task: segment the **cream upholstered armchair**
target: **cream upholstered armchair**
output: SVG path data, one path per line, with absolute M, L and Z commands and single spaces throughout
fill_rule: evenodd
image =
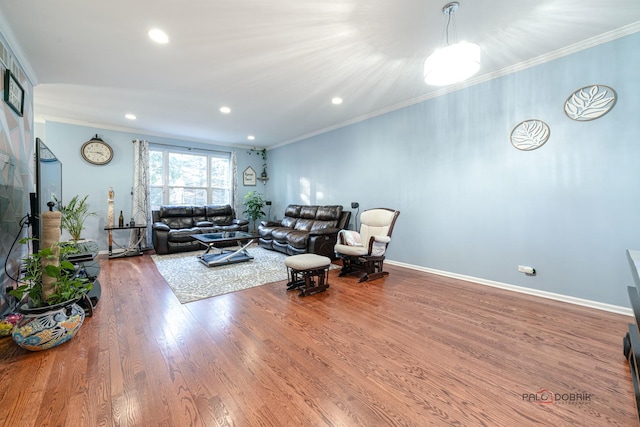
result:
M 390 273 L 383 271 L 383 265 L 386 250 L 391 239 L 391 235 L 397 218 L 400 212 L 386 208 L 378 208 L 363 211 L 360 218 L 361 222 L 360 232 L 349 230 L 341 230 L 338 235 L 338 241 L 334 248 L 337 257 L 342 259 L 343 266 L 339 276 L 354 274 L 360 276 L 360 282 L 376 279 Z

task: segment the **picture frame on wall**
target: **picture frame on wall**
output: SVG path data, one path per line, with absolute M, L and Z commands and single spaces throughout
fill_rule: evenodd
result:
M 19 116 L 23 117 L 24 105 L 24 90 L 13 73 L 8 68 L 5 72 L 4 89 L 4 100 Z
M 254 169 L 250 166 L 249 166 L 244 170 L 243 175 L 243 185 L 246 186 L 256 186 L 256 173 Z

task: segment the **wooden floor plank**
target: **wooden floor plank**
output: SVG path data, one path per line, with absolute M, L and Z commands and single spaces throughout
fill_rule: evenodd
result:
M 361 284 L 353 277 L 340 278 L 331 270 L 329 291 L 303 298 L 286 290 L 284 281 L 181 305 L 147 256 L 126 259 L 101 260 L 102 295 L 93 317 L 88 317 L 75 339 L 45 352 L 30 353 L 19 348 L 8 337 L 0 341 L 0 424 L 20 426 L 40 425 L 169 426 L 383 426 L 461 425 L 472 426 L 554 425 L 627 426 L 638 424 L 629 369 L 621 351 L 629 317 L 388 265 L 389 277 Z M 560 398 L 542 405 L 527 398 L 546 389 Z M 562 396 L 588 396 L 585 401 L 562 401 Z

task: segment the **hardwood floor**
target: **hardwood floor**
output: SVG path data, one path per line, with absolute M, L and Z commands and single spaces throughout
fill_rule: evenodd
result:
M 638 424 L 629 370 L 621 349 L 629 317 L 473 284 L 389 265 L 390 277 L 359 285 L 355 278 L 340 278 L 332 270 L 329 291 L 300 299 L 295 292 L 286 293 L 282 282 L 181 305 L 158 273 L 149 255 L 135 258 L 101 261 L 102 297 L 94 314 L 71 341 L 48 351 L 32 353 L 18 348 L 9 337 L 0 340 L 0 425 L 13 426 L 418 426 L 633 426 Z

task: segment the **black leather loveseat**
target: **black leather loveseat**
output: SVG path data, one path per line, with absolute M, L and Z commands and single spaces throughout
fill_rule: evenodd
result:
M 263 221 L 259 227 L 259 245 L 265 248 L 279 251 L 291 255 L 307 253 L 313 253 L 335 259 L 334 248 L 337 241 L 337 235 L 340 230 L 348 228 L 351 212 L 343 210 L 342 205 L 318 206 L 289 205 L 286 209 L 283 219 L 279 222 L 269 221 Z
M 234 209 L 229 205 L 214 205 L 196 206 L 166 205 L 157 210 L 152 211 L 152 236 L 154 249 L 157 254 L 164 254 L 203 249 L 202 245 L 190 236 L 194 234 L 203 234 L 224 231 L 248 231 L 249 221 L 242 219 L 236 219 Z

